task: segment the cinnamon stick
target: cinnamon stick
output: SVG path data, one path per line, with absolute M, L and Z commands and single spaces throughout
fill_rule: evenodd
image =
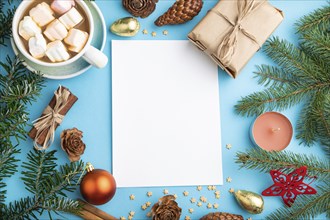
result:
M 75 95 L 71 93 L 66 87 L 61 86 L 56 90 L 58 91 L 61 87 L 61 91 L 62 91 L 66 90 L 70 92 L 70 95 L 69 95 L 67 104 L 64 107 L 59 113 L 60 114 L 64 116 L 66 115 L 73 105 L 78 99 Z M 41 133 L 39 138 L 37 142 L 39 145 L 43 145 L 48 131 L 46 130 Z M 37 130 L 34 126 L 30 131 L 28 135 L 33 139 L 35 139 L 37 132 Z M 50 107 L 53 109 L 56 103 L 56 99 L 55 95 L 54 95 L 48 105 Z M 56 129 L 59 125 L 60 124 L 56 123 L 55 128 Z M 42 113 L 40 117 L 45 116 Z
M 103 219 L 95 215 L 94 214 L 89 212 L 85 210 L 81 210 L 79 214 L 76 214 L 86 220 L 103 220 Z
M 102 219 L 107 220 L 116 220 L 118 219 L 105 212 L 99 209 L 94 206 L 87 203 L 80 199 L 77 199 L 78 201 L 85 211 L 87 211 L 97 216 Z

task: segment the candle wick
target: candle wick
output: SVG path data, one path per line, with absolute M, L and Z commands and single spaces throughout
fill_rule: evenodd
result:
M 281 130 L 279 127 L 277 128 L 272 128 L 272 132 L 276 132 Z

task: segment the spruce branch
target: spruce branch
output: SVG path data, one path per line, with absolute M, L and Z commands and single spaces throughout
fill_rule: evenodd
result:
M 330 32 L 324 32 L 322 31 L 318 28 L 315 29 L 310 31 L 302 33 L 302 37 L 300 41 L 300 44 L 303 50 L 307 52 L 313 59 L 314 61 L 319 63 L 321 61 L 329 65 L 330 59 L 330 53 L 329 55 L 330 47 Z M 329 74 L 325 74 L 324 76 L 329 80 L 330 78 Z
M 322 185 L 318 186 L 317 189 L 318 191 L 316 195 L 300 195 L 295 201 L 291 208 L 287 207 L 283 207 L 278 209 L 269 215 L 266 219 L 275 220 L 280 220 L 284 219 L 288 220 L 301 219 L 313 219 L 319 215 L 326 212 L 327 218 L 330 218 L 330 187 L 327 182 L 323 182 Z
M 81 207 L 78 202 L 66 198 L 66 192 L 71 192 L 75 190 L 79 179 L 79 176 L 84 168 L 84 163 L 81 161 L 60 166 L 59 170 L 56 169 L 56 161 L 57 159 L 54 155 L 56 151 L 47 152 L 34 150 L 29 152 L 28 157 L 28 161 L 23 163 L 24 172 L 22 171 L 23 176 L 22 178 L 27 190 L 34 194 L 32 197 L 27 197 L 11 203 L 6 207 L 4 209 L 5 219 L 24 219 L 33 218 L 38 219 L 36 213 L 40 214 L 44 211 L 50 212 L 56 212 L 61 211 L 73 213 L 78 213 Z
M 295 79 L 295 77 L 292 73 L 284 71 L 285 70 L 276 67 L 265 65 L 260 65 L 262 66 L 257 66 L 258 71 L 255 72 L 255 74 L 254 78 L 258 78 L 258 83 L 261 85 L 272 87 L 281 87 L 290 84 L 296 87 L 300 85 Z
M 15 7 L 11 8 L 7 8 L 9 9 L 5 10 L 5 1 L 1 0 L 3 1 L 0 1 L 0 41 L 0 45 L 5 46 L 5 40 L 10 38 L 11 34 L 12 24 L 12 20 L 16 9 Z M 12 3 L 12 0 L 10 0 L 6 1 L 10 4 Z
M 304 81 L 314 83 L 321 83 L 320 79 L 326 72 L 326 70 L 321 69 L 317 63 L 307 55 L 304 51 L 285 40 L 282 40 L 277 37 L 273 37 L 266 41 L 263 47 L 266 54 L 282 68 L 287 72 L 291 73 L 298 77 L 300 81 Z
M 317 9 L 313 12 L 307 15 L 302 17 L 296 24 L 297 28 L 297 30 L 299 33 L 312 30 L 313 28 L 317 28 L 321 26 L 322 30 L 323 29 L 329 28 L 330 24 L 330 5 L 328 4 L 321 8 Z
M 254 169 L 258 170 L 262 172 L 268 172 L 273 169 L 283 169 L 283 171 L 292 171 L 292 170 L 302 166 L 308 166 L 308 176 L 317 176 L 318 180 L 326 180 L 330 178 L 330 163 L 324 159 L 324 161 L 312 155 L 299 154 L 287 151 L 279 152 L 274 151 L 270 152 L 260 149 L 251 149 L 246 152 L 238 152 L 236 155 L 236 160 L 235 162 L 239 164 L 241 168 Z
M 299 139 L 301 144 L 311 146 L 315 143 L 318 142 L 325 146 L 326 151 L 330 152 L 330 121 L 329 117 L 330 113 L 330 74 L 329 70 L 330 64 L 330 34 L 329 30 L 330 22 L 330 8 L 328 5 L 302 18 L 298 23 L 297 31 L 301 34 L 299 47 L 297 47 L 287 41 L 274 37 L 268 40 L 263 47 L 267 55 L 278 64 L 278 67 L 267 65 L 261 65 L 255 73 L 255 77 L 258 78 L 258 83 L 266 86 L 264 91 L 253 93 L 242 98 L 235 106 L 235 111 L 242 116 L 257 116 L 263 112 L 276 110 L 281 111 L 303 102 L 304 106 L 299 118 L 297 128 L 297 139 Z

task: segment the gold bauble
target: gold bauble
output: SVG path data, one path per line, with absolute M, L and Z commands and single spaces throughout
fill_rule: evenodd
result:
M 237 201 L 240 205 L 243 208 L 252 214 L 259 214 L 263 211 L 264 207 L 264 201 L 261 195 L 255 193 L 250 191 L 243 190 L 239 190 L 234 193 L 234 194 Z
M 108 171 L 100 169 L 94 169 L 94 167 L 89 163 L 87 163 L 87 174 L 83 177 L 81 182 L 80 185 L 80 190 L 81 194 L 86 201 L 91 204 L 96 205 L 100 205 L 104 204 L 112 199 L 115 194 L 116 190 L 116 183 L 114 178 Z
M 111 32 L 119 36 L 130 37 L 135 36 L 138 32 L 140 28 L 140 24 L 136 18 L 130 17 L 127 17 L 119 19 L 112 24 L 110 28 Z

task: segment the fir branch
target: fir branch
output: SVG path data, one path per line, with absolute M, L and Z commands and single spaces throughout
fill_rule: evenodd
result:
M 28 154 L 28 162 L 25 162 L 23 166 L 25 170 L 22 172 L 23 176 L 23 180 L 27 190 L 33 193 L 34 197 L 27 197 L 9 204 L 4 210 L 6 219 L 22 219 L 33 218 L 37 219 L 35 212 L 40 214 L 44 211 L 53 212 L 62 211 L 76 213 L 80 211 L 80 207 L 77 202 L 66 198 L 66 192 L 71 192 L 75 190 L 79 179 L 79 175 L 84 168 L 84 162 L 78 162 L 62 165 L 59 170 L 56 170 L 56 158 L 54 155 L 56 151 L 45 152 L 34 150 Z
M 326 180 L 330 178 L 330 165 L 328 161 L 324 161 L 312 155 L 306 155 L 289 152 L 285 151 L 281 152 L 275 152 L 277 151 L 270 152 L 260 149 L 251 149 L 246 152 L 238 152 L 236 155 L 236 160 L 235 162 L 239 164 L 241 168 L 254 169 L 258 170 L 262 172 L 268 172 L 273 169 L 282 169 L 285 171 L 292 171 L 292 170 L 302 166 L 308 166 L 308 176 L 316 176 L 320 180 Z
M 330 35 L 329 31 L 325 31 L 320 29 L 321 28 L 315 28 L 315 29 L 308 32 L 303 32 L 301 36 L 300 45 L 302 49 L 306 53 L 316 62 L 317 62 L 320 67 L 325 70 L 329 70 L 330 66 Z M 321 75 L 321 76 L 320 80 L 327 81 L 325 80 L 330 80 L 330 73 L 326 74 Z
M 320 26 L 324 26 L 321 28 L 329 28 L 330 24 L 330 6 L 329 4 L 321 8 L 317 9 L 313 12 L 307 15 L 302 17 L 296 24 L 297 28 L 297 31 L 300 32 L 310 31 L 311 29 L 316 28 Z
M 290 84 L 294 86 L 296 86 L 300 85 L 298 81 L 295 80 L 295 75 L 289 72 L 287 72 L 282 69 L 276 67 L 265 65 L 260 65 L 262 66 L 257 66 L 258 71 L 253 74 L 256 74 L 254 78 L 258 78 L 258 84 L 271 87 L 281 87 Z
M 322 87 L 330 86 L 330 82 L 328 83 L 321 83 L 317 85 L 297 89 L 294 85 L 289 85 L 285 87 L 283 86 L 275 88 L 270 88 L 260 92 L 256 92 L 242 98 L 235 107 L 235 111 L 239 114 L 249 116 L 256 116 L 266 111 L 278 110 L 280 111 L 290 107 L 302 101 L 306 96 L 311 96 L 315 91 L 313 90 L 318 90 L 324 88 Z
M 35 97 L 39 96 L 43 86 L 44 80 L 40 74 L 31 72 L 32 71 L 26 71 L 26 68 L 21 61 L 17 58 L 13 60 L 7 57 L 7 63 L 0 62 L 0 66 L 5 70 L 7 74 L 0 74 L 0 83 L 1 87 L 0 94 L 0 98 L 2 102 L 9 103 L 21 101 L 24 104 L 30 103 L 35 100 L 36 102 Z
M 301 113 L 302 117 L 298 120 L 297 127 L 297 133 L 296 137 L 301 140 L 301 143 L 305 143 L 308 146 L 312 146 L 318 139 L 326 145 L 329 145 L 330 135 L 330 109 L 329 104 L 330 106 L 330 100 L 329 96 L 330 94 L 326 95 L 319 92 L 313 97 L 311 97 L 311 102 L 304 107 Z
M 329 219 L 330 215 L 330 187 L 328 183 L 324 182 L 322 185 L 317 187 L 318 191 L 316 195 L 302 195 L 298 196 L 291 208 L 287 207 L 283 207 L 278 209 L 269 215 L 267 219 L 275 220 L 280 220 L 284 219 L 288 220 L 301 219 L 313 219 L 319 215 L 326 212 Z
M 12 21 L 16 8 L 10 8 L 5 11 L 4 7 L 5 5 L 5 1 L 1 0 L 3 1 L 0 1 L 0 25 L 0 45 L 5 46 L 6 46 L 5 41 L 5 40 L 10 38 L 11 34 L 12 26 Z M 12 0 L 8 0 L 8 3 L 11 4 L 12 2 Z
M 305 81 L 315 83 L 323 82 L 320 79 L 326 72 L 318 66 L 318 64 L 308 56 L 303 51 L 296 47 L 292 44 L 285 40 L 282 40 L 277 37 L 273 37 L 266 41 L 263 47 L 266 54 L 279 65 L 288 73 L 293 73 L 297 77 L 299 77 L 300 81 Z
M 1 139 L 0 140 L 0 211 L 4 206 L 4 204 L 6 196 L 7 191 L 3 189 L 6 187 L 6 184 L 3 182 L 5 178 L 9 178 L 10 177 L 16 172 L 17 172 L 17 163 L 19 160 L 15 158 L 16 154 L 20 153 L 20 150 L 18 150 L 15 145 L 14 147 L 9 144 L 7 140 Z
M 310 146 L 316 142 L 326 146 L 326 151 L 330 152 L 330 121 L 329 117 L 330 113 L 330 74 L 329 70 L 330 64 L 330 44 L 329 29 L 330 23 L 329 10 L 330 6 L 326 6 L 321 9 L 314 12 L 301 19 L 298 23 L 298 29 L 301 33 L 300 47 L 296 47 L 292 44 L 284 40 L 274 37 L 267 41 L 263 47 L 267 55 L 279 65 L 279 67 L 264 65 L 260 66 L 255 74 L 258 79 L 258 84 L 263 84 L 268 87 L 263 91 L 253 93 L 241 99 L 235 106 L 235 110 L 239 115 L 253 116 L 257 116 L 263 112 L 276 110 L 281 111 L 291 107 L 301 102 L 305 104 L 298 120 L 297 133 L 297 138 L 305 145 Z
M 82 207 L 81 206 L 78 201 L 67 198 L 57 198 L 49 200 L 48 200 L 42 203 L 40 207 L 44 210 L 45 210 L 49 212 L 51 211 L 56 212 L 65 212 L 74 214 L 78 214 Z
M 22 179 L 26 187 L 25 188 L 30 192 L 34 194 L 37 200 L 41 195 L 42 189 L 42 182 L 45 181 L 44 177 L 51 176 L 54 172 L 54 170 L 56 166 L 55 160 L 56 161 L 55 153 L 56 151 L 54 150 L 47 153 L 43 152 L 37 153 L 35 149 L 33 153 L 33 151 L 29 152 L 27 156 L 28 162 L 23 162 L 22 168 L 26 169 L 22 172 L 23 176 Z

